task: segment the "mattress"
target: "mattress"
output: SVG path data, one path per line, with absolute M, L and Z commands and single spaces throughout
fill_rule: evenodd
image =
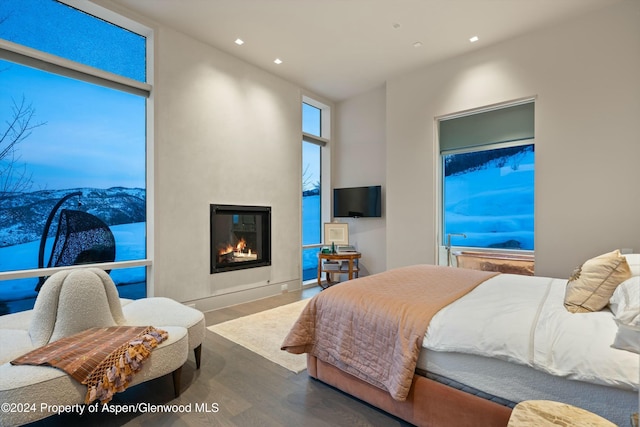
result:
M 534 399 L 551 400 L 567 403 L 590 411 L 603 417 L 620 426 L 628 426 L 631 413 L 638 411 L 638 392 L 626 390 L 554 376 L 529 367 L 508 362 L 498 359 L 462 353 L 440 352 L 423 349 L 418 360 L 417 369 L 426 371 L 429 378 L 449 384 L 438 376 L 461 383 L 455 387 L 463 390 L 467 387 L 484 392 L 495 401 L 503 400 L 502 405 L 513 406 L 508 403 Z M 476 395 L 481 395 L 476 390 L 472 392 Z M 430 373 L 438 375 L 433 377 Z
M 439 311 L 433 318 L 426 333 L 417 369 L 443 376 L 498 397 L 515 402 L 534 399 L 556 400 L 584 408 L 604 417 L 619 425 L 628 425 L 631 413 L 638 411 L 638 382 L 640 374 L 640 359 L 636 353 L 611 348 L 617 329 L 613 314 L 608 309 L 595 313 L 570 314 L 563 305 L 566 280 L 503 274 L 486 281 L 462 298 Z

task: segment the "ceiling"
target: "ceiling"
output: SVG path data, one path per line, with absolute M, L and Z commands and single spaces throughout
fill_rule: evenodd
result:
M 380 85 L 390 77 L 404 72 L 509 39 L 617 2 L 622 0 L 110 0 L 116 3 L 286 79 L 330 100 L 339 101 Z M 233 42 L 240 37 L 245 43 L 240 47 Z M 480 38 L 475 44 L 468 41 L 473 35 Z M 273 62 L 277 57 L 283 61 L 278 65 Z

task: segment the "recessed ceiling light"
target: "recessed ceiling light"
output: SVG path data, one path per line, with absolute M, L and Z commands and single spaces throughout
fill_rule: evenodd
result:
M 279 63 L 280 65 L 283 61 L 278 58 L 277 57 L 274 61 L 274 63 L 279 65 Z
M 422 47 L 422 42 L 418 41 L 417 41 L 413 43 L 413 47 L 416 48 Z
M 242 39 L 238 38 L 235 41 L 235 43 L 238 45 L 243 45 L 244 43 L 244 41 Z
M 474 36 L 470 38 L 469 41 L 473 43 L 479 40 L 478 36 Z

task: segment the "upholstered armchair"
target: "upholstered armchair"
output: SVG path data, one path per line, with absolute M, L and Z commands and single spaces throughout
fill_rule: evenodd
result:
M 88 388 L 74 380 L 62 370 L 46 366 L 10 365 L 12 360 L 44 345 L 95 327 L 124 326 L 153 326 L 168 332 L 168 338 L 155 348 L 139 372 L 134 375 L 129 387 L 173 372 L 175 395 L 180 392 L 180 369 L 187 359 L 190 350 L 195 350 L 198 368 L 200 364 L 200 348 L 205 332 L 204 315 L 199 311 L 167 298 L 146 298 L 139 300 L 121 300 L 113 282 L 107 273 L 97 268 L 79 268 L 59 272 L 49 277 L 40 290 L 33 310 L 8 315 L 0 316 L 0 401 L 10 403 L 35 404 L 36 411 L 10 413 L 4 412 L 0 415 L 0 426 L 19 425 L 49 416 L 53 414 L 40 410 L 42 404 L 58 405 L 83 403 Z

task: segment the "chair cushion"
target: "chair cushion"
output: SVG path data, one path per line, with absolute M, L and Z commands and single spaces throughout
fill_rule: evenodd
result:
M 88 387 L 74 380 L 63 371 L 52 367 L 23 365 L 17 366 L 6 363 L 0 365 L 0 402 L 16 402 L 26 406 L 35 405 L 35 411 L 29 411 L 7 412 L 2 414 L 2 425 L 22 425 L 55 414 L 40 410 L 47 405 L 64 405 L 83 404 Z M 154 379 L 172 372 L 180 367 L 186 362 L 189 351 L 188 347 L 187 330 L 181 327 L 164 327 L 169 335 L 168 339 L 153 350 L 149 359 L 145 361 L 141 370 L 135 374 L 129 387 Z
M 28 331 L 25 329 L 0 329 L 0 364 L 6 363 L 34 349 Z
M 0 316 L 0 329 L 20 329 L 28 331 L 30 322 L 33 314 L 33 310 L 27 310 L 19 312 L 7 314 Z
M 201 311 L 187 306 L 169 298 L 161 297 L 151 297 L 132 301 L 122 307 L 127 326 L 153 326 L 161 328 L 165 326 L 178 325 L 185 327 L 188 331 L 190 349 L 197 347 L 203 342 L 206 329 L 204 315 Z

